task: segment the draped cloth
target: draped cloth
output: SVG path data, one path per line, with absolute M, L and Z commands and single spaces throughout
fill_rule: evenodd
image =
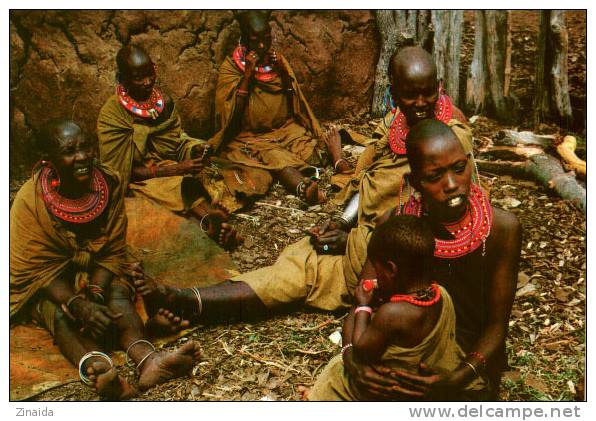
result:
M 48 211 L 43 200 L 39 171 L 23 185 L 17 194 L 10 212 L 10 318 L 14 316 L 29 303 L 39 290 L 47 286 L 56 279 L 69 273 L 76 274 L 86 273 L 95 265 L 103 267 L 118 277 L 123 275 L 122 265 L 126 259 L 126 234 L 127 220 L 124 210 L 124 194 L 118 174 L 102 165 L 98 167 L 106 177 L 110 190 L 109 202 L 105 211 L 105 223 L 99 228 L 96 237 L 85 239 L 77 238 L 76 234 L 68 229 L 67 225 L 56 218 Z
M 242 119 L 240 132 L 232 139 L 224 141 L 224 134 L 230 125 L 237 106 L 237 93 L 243 74 L 231 57 L 227 57 L 220 68 L 216 91 L 215 114 L 217 133 L 208 141 L 214 148 L 221 148 L 219 165 L 223 168 L 224 178 L 229 189 L 235 194 L 245 198 L 266 193 L 273 180 L 270 171 L 275 171 L 290 167 L 304 171 L 322 162 L 321 141 L 322 130 L 304 96 L 289 64 L 284 57 L 279 56 L 288 70 L 292 91 L 292 112 L 288 108 L 287 94 L 284 89 L 279 75 L 269 82 L 255 80 Z
M 349 307 L 351 302 L 351 296 L 359 281 L 359 275 L 367 258 L 367 246 L 372 231 L 363 226 L 352 229 L 348 237 L 345 255 L 334 255 L 318 254 L 307 237 L 285 248 L 273 265 L 235 276 L 232 280 L 245 282 L 268 308 L 272 308 L 286 304 L 300 302 L 311 307 L 323 310 L 331 311 Z
M 353 176 L 346 181 L 344 175 L 336 176 L 334 180 L 335 184 L 343 187 L 333 200 L 337 205 L 345 205 L 355 193 L 360 193 L 358 216 L 358 223 L 374 227 L 377 221 L 385 212 L 398 204 L 400 187 L 404 176 L 410 172 L 409 166 L 406 155 L 397 155 L 390 148 L 388 139 L 389 129 L 393 115 L 390 111 L 385 117 L 384 121 L 379 124 L 374 133 L 378 139 L 371 139 L 359 159 Z M 473 151 L 473 142 L 471 129 L 459 120 L 452 118 L 448 124 L 455 133 L 462 145 L 466 154 Z M 402 200 L 406 200 L 408 192 L 404 190 Z
M 404 348 L 394 343 L 389 345 L 381 357 L 381 362 L 387 367 L 409 371 L 417 372 L 420 363 L 423 362 L 438 372 L 451 372 L 467 357 L 455 340 L 455 332 L 456 320 L 454 307 L 450 296 L 445 288 L 440 286 L 442 301 L 441 313 L 437 322 L 429 334 L 417 345 L 411 348 Z M 365 390 L 360 390 L 352 380 L 344 368 L 342 356 L 338 355 L 332 359 L 321 373 L 309 393 L 308 399 L 312 401 L 334 401 L 341 400 L 346 401 L 367 400 L 367 394 Z M 468 392 L 481 391 L 487 387 L 486 381 L 481 378 L 477 378 L 468 384 L 459 398 L 463 400 L 473 399 L 474 394 Z M 483 395 L 475 394 L 478 398 Z
M 220 203 L 230 211 L 236 210 L 241 206 L 226 187 L 222 175 L 214 168 L 207 166 L 200 174 L 193 176 L 176 176 L 152 178 L 141 181 L 131 181 L 132 170 L 134 166 L 143 166 L 147 167 L 171 165 L 191 158 L 194 147 L 204 145 L 205 141 L 190 137 L 181 129 L 181 120 L 175 104 L 169 118 L 158 118 L 155 122 L 149 121 L 145 124 L 136 121 L 133 116 L 119 103 L 117 95 L 112 95 L 100 110 L 97 124 L 100 158 L 102 162 L 119 172 L 125 185 L 133 196 L 145 197 L 175 212 L 184 212 L 197 206 L 207 198 Z

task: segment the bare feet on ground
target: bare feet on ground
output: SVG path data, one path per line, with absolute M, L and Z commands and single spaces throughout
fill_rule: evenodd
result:
M 242 243 L 244 239 L 234 228 L 232 225 L 226 222 L 229 218 L 229 212 L 225 209 L 217 204 L 212 204 L 209 209 L 206 210 L 206 216 L 203 218 L 205 222 L 201 221 L 201 228 L 204 229 L 208 236 L 218 242 L 218 244 L 226 250 L 232 250 Z
M 108 400 L 116 401 L 131 398 L 137 394 L 137 390 L 127 382 L 124 378 L 119 375 L 114 367 L 112 367 L 104 361 L 96 361 L 89 363 L 86 369 L 86 375 L 92 382 L 92 386 L 100 396 Z
M 334 125 L 332 125 L 329 130 L 324 133 L 322 137 L 327 147 L 328 151 L 332 158 L 332 163 L 335 167 L 335 173 L 348 173 L 353 171 L 352 167 L 349 162 L 342 158 L 342 152 L 341 139 L 338 128 Z
M 183 376 L 190 373 L 194 364 L 200 359 L 200 348 L 198 343 L 193 341 L 189 341 L 173 352 L 157 352 L 151 355 L 143 364 L 140 368 L 139 387 L 142 390 L 146 390 L 156 385 L 167 381 L 174 378 Z
M 317 182 L 313 180 L 305 178 L 304 180 L 305 184 L 304 199 L 307 203 L 312 205 L 317 204 L 324 203 L 326 200 L 325 192 L 319 191 Z
M 176 315 L 172 312 L 163 308 L 159 308 L 157 312 L 151 315 L 150 319 L 146 322 L 146 329 L 147 335 L 153 338 L 170 335 L 184 329 L 188 328 L 191 322 Z

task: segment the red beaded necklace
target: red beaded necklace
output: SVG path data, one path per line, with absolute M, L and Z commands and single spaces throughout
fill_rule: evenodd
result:
M 401 110 L 396 116 L 394 110 L 394 117 L 389 129 L 389 145 L 393 152 L 398 155 L 406 155 L 406 149 L 405 140 L 409 131 L 409 129 L 405 115 Z M 452 103 L 449 96 L 445 94 L 440 94 L 435 106 L 435 118 L 440 121 L 446 124 L 451 120 L 453 109 Z
M 486 240 L 490 234 L 493 218 L 493 214 L 488 197 L 484 191 L 475 184 L 472 184 L 468 198 L 468 205 L 465 215 L 458 221 L 448 224 L 443 225 L 455 239 L 449 240 L 435 239 L 435 249 L 434 256 L 440 258 L 458 258 L 473 252 L 482 245 L 484 256 Z M 397 214 L 421 216 L 423 206 L 421 198 L 411 195 L 407 202 L 401 210 L 399 205 L 396 211 Z
M 427 288 L 422 290 L 416 291 L 410 294 L 395 294 L 390 297 L 390 301 L 394 303 L 398 302 L 403 301 L 410 303 L 417 306 L 426 307 L 432 306 L 438 302 L 441 296 L 439 286 L 435 283 L 433 283 L 430 288 Z M 431 293 L 434 293 L 434 295 L 431 299 Z
M 257 66 L 255 70 L 256 70 L 255 78 L 260 81 L 265 82 L 269 82 L 273 80 L 277 77 L 277 74 L 270 65 L 265 66 Z M 240 45 L 237 46 L 232 55 L 234 61 L 238 68 L 243 72 L 244 72 L 246 62 L 245 57 L 247 51 L 246 47 Z
M 155 120 L 164 109 L 165 105 L 162 95 L 157 88 L 153 88 L 150 98 L 144 102 L 137 102 L 129 95 L 122 84 L 118 84 L 116 88 L 116 92 L 120 103 L 126 110 L 142 118 L 148 118 L 150 117 Z
M 92 192 L 86 193 L 82 197 L 75 199 L 66 198 L 58 192 L 60 182 L 55 170 L 50 167 L 45 167 L 41 169 L 40 178 L 42 189 L 42 196 L 47 209 L 55 216 L 64 221 L 77 224 L 87 223 L 97 218 L 105 209 L 108 203 L 109 191 L 108 185 L 102 173 L 97 168 L 93 167 L 92 174 Z

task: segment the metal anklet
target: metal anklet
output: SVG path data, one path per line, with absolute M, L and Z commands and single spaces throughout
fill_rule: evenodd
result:
M 192 287 L 191 289 L 193 293 L 194 293 L 197 299 L 198 311 L 196 314 L 196 317 L 200 317 L 202 314 L 203 308 L 201 296 L 198 288 L 196 287 Z
M 111 369 L 114 367 L 112 359 L 106 354 L 102 352 L 98 351 L 90 351 L 83 356 L 80 360 L 78 367 L 80 380 L 87 385 L 92 385 L 93 383 L 83 372 L 84 363 L 89 359 L 95 357 L 101 357 L 109 363 Z
M 150 342 L 144 339 L 138 339 L 140 340 L 133 341 L 128 347 L 125 354 L 127 364 L 130 363 L 129 352 L 132 348 L 135 345 L 139 343 L 145 343 L 152 347 L 152 351 L 150 352 L 155 352 L 155 348 L 153 344 Z M 146 358 L 147 356 L 140 361 L 143 362 Z M 140 364 L 140 362 L 137 366 L 137 368 Z

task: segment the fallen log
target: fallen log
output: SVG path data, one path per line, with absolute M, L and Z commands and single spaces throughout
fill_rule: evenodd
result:
M 586 175 L 586 162 L 578 157 L 575 152 L 577 146 L 577 142 L 575 137 L 571 136 L 565 136 L 563 140 L 556 148 L 558 153 L 564 162 L 563 165 L 565 169 L 574 171 L 578 175 L 585 179 Z
M 565 172 L 559 160 L 545 153 L 540 153 L 530 157 L 525 161 L 511 162 L 513 161 L 489 161 L 480 159 L 476 160 L 479 171 L 499 175 L 509 175 L 517 178 L 530 179 L 538 182 L 548 189 L 552 189 L 563 199 L 571 202 L 584 213 L 586 213 L 586 190 L 577 181 L 573 172 Z

